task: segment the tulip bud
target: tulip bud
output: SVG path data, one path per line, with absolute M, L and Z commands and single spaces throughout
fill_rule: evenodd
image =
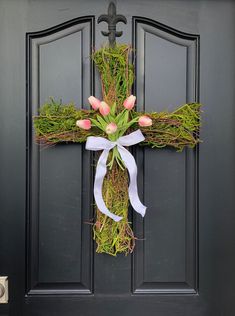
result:
M 136 100 L 136 96 L 132 95 L 131 95 L 127 98 L 126 98 L 123 104 L 123 105 L 127 110 L 131 110 L 134 106 Z
M 105 102 L 103 100 L 100 104 L 99 109 L 100 113 L 104 116 L 108 115 L 110 113 L 110 109 L 109 105 Z
M 141 127 L 145 127 L 153 125 L 152 124 L 152 119 L 147 116 L 143 115 L 145 116 L 140 116 L 138 122 L 138 123 Z
M 88 99 L 88 100 L 90 104 L 94 110 L 98 110 L 100 105 L 101 101 L 93 96 L 90 96 Z
M 116 132 L 117 130 L 117 125 L 116 124 L 112 122 L 113 123 L 109 123 L 106 127 L 106 133 L 108 134 L 112 134 Z
M 85 119 L 83 120 L 77 120 L 76 122 L 76 126 L 85 130 L 87 130 L 91 129 L 91 121 L 89 119 Z

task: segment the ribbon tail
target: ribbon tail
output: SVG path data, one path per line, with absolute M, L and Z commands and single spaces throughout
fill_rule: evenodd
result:
M 120 221 L 123 218 L 110 212 L 106 206 L 102 196 L 102 193 L 103 181 L 107 171 L 107 167 L 106 164 L 109 152 L 109 150 L 105 149 L 100 156 L 100 157 L 97 164 L 96 171 L 94 186 L 94 196 L 96 204 L 99 210 L 104 214 L 111 218 L 116 222 Z
M 130 202 L 135 211 L 142 215 L 144 218 L 147 207 L 142 204 L 140 200 L 138 195 L 137 184 L 137 166 L 134 158 L 130 152 L 122 146 L 118 144 L 118 150 L 123 160 L 125 165 L 128 170 L 130 178 L 129 188 L 128 189 Z

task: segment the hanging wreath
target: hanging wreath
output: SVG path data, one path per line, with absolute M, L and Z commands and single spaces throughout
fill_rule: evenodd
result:
M 146 208 L 139 199 L 137 187 L 137 167 L 134 158 L 127 148 L 138 143 L 155 148 L 172 147 L 180 152 L 186 147 L 194 148 L 199 142 L 200 112 L 200 104 L 196 103 L 185 104 L 172 112 L 156 112 L 148 113 L 135 111 L 136 97 L 131 94 L 134 77 L 134 68 L 130 60 L 131 46 L 122 44 L 111 47 L 104 47 L 94 52 L 92 58 L 100 74 L 103 102 L 91 95 L 88 99 L 92 110 L 77 109 L 74 104 L 63 104 L 52 99 L 39 109 L 39 115 L 34 117 L 34 123 L 37 143 L 46 146 L 64 142 L 86 143 L 86 149 L 101 152 L 96 167 L 96 173 L 94 187 L 94 194 L 96 205 L 96 218 L 93 224 L 93 234 L 97 245 L 96 252 L 105 253 L 115 256 L 119 253 L 131 253 L 135 246 L 136 239 L 131 227 L 128 217 L 129 202 L 134 210 L 144 217 Z

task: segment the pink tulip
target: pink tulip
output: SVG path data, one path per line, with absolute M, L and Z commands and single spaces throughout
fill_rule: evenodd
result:
M 76 122 L 76 126 L 85 130 L 87 130 L 91 129 L 91 121 L 89 119 L 85 119 L 83 120 L 77 120 Z
M 99 109 L 100 113 L 104 116 L 108 115 L 110 113 L 110 109 L 109 105 L 105 102 L 103 100 L 100 104 Z
M 127 98 L 126 98 L 123 104 L 126 109 L 129 110 L 130 110 L 134 107 L 136 99 L 136 96 L 132 95 L 131 95 Z
M 116 132 L 117 130 L 117 125 L 116 124 L 112 122 L 113 123 L 109 123 L 106 128 L 106 133 L 108 134 L 112 134 Z
M 101 101 L 93 96 L 90 96 L 88 99 L 88 100 L 90 104 L 94 110 L 98 110 L 100 106 Z
M 141 127 L 145 127 L 153 125 L 152 124 L 152 119 L 147 116 L 143 115 L 145 116 L 140 116 L 138 122 Z

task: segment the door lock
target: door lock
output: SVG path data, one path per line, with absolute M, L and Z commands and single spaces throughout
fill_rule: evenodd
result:
M 0 277 L 0 304 L 8 303 L 8 277 L 4 276 L 2 277 Z

